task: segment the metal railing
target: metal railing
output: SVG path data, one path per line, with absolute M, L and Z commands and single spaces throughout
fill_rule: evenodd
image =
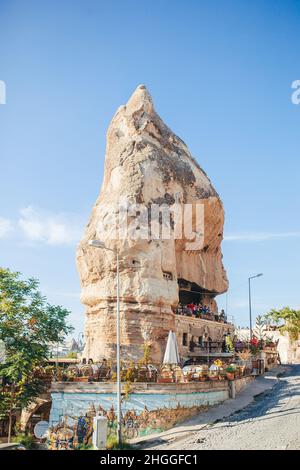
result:
M 235 319 L 233 315 L 226 315 L 226 323 L 228 323 L 234 325 L 235 323 Z
M 223 342 L 215 341 L 205 341 L 200 344 L 198 343 L 190 342 L 189 348 L 191 353 L 192 352 L 203 352 L 212 353 L 227 352 L 225 344 Z
M 222 323 L 230 324 L 234 324 L 234 317 L 231 315 L 224 315 L 217 313 L 209 312 L 205 312 L 205 313 L 200 311 L 194 312 L 189 308 L 187 307 L 179 307 L 175 310 L 175 314 L 185 316 L 217 322 Z

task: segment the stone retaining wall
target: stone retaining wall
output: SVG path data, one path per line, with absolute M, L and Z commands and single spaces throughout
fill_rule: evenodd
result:
M 175 384 L 161 384 L 142 383 L 134 384 L 128 399 L 124 400 L 122 405 L 123 413 L 129 410 L 134 410 L 138 414 L 142 412 L 146 407 L 149 411 L 153 410 L 166 408 L 173 409 L 179 407 L 188 408 L 205 406 L 218 404 L 229 398 L 228 381 L 202 382 Z M 100 406 L 108 411 L 112 406 L 116 409 L 116 384 L 110 383 L 93 383 L 89 384 L 77 383 L 54 383 L 51 388 L 52 406 L 50 416 L 50 424 L 56 424 L 64 415 L 73 416 L 78 416 L 85 413 L 93 403 L 96 409 Z
M 252 376 L 248 376 L 246 377 L 245 377 L 238 379 L 235 380 L 235 389 L 237 394 L 244 390 L 245 387 L 254 380 L 254 377 Z
M 122 408 L 124 413 L 129 410 L 134 410 L 138 415 L 146 408 L 150 411 L 161 409 L 190 408 L 216 405 L 228 399 L 230 395 L 229 390 L 229 382 L 225 380 L 223 381 L 214 381 L 198 382 L 161 384 L 153 383 L 133 383 L 128 399 L 123 401 Z M 101 407 L 108 411 L 113 406 L 116 411 L 116 384 L 107 382 L 103 383 L 67 383 L 61 382 L 52 384 L 51 390 L 52 406 L 50 416 L 50 424 L 55 424 L 64 416 L 78 416 L 86 413 L 90 406 Z M 235 390 L 238 395 L 254 378 L 250 376 L 235 380 Z M 124 383 L 122 392 L 125 392 Z

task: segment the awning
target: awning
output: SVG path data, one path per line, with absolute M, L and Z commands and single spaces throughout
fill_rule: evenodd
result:
M 207 335 L 207 336 L 212 338 L 213 333 L 213 329 L 212 329 L 207 325 L 205 325 L 203 329 L 203 334 Z
M 224 334 L 224 330 L 222 328 L 218 328 L 217 330 L 216 328 L 216 337 L 217 341 L 222 341 L 223 339 Z
M 180 315 L 177 315 L 176 322 L 175 321 L 176 329 L 179 330 L 185 333 L 189 333 L 189 326 L 190 326 L 188 322 L 186 321 L 184 321 L 184 316 L 182 319 Z
M 199 337 L 204 335 L 204 326 L 199 326 L 191 325 L 190 328 L 190 332 L 192 336 L 194 336 Z

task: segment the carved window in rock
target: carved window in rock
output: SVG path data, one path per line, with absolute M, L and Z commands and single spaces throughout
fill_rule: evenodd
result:
M 138 267 L 140 264 L 139 260 L 133 259 L 132 260 L 132 265 L 136 267 Z
M 163 271 L 163 278 L 166 280 L 173 280 L 173 276 L 172 273 L 165 271 Z
M 183 346 L 187 346 L 188 340 L 187 333 L 183 333 L 182 338 L 182 344 Z

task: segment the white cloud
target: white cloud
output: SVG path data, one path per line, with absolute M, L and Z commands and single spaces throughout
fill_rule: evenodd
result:
M 0 238 L 4 238 L 12 229 L 12 223 L 9 219 L 1 217 L 0 218 Z
M 27 240 L 44 243 L 50 245 L 70 245 L 74 244 L 79 240 L 83 230 L 83 224 L 78 215 L 62 213 L 58 214 L 53 214 L 31 206 L 20 210 L 21 217 L 19 219 L 18 223 Z
M 61 297 L 73 299 L 80 299 L 81 292 L 80 291 L 76 292 L 74 291 L 58 291 L 48 290 L 46 289 L 45 291 L 47 295 L 48 296 Z
M 250 233 L 238 234 L 226 235 L 224 238 L 225 241 L 248 241 L 253 242 L 266 241 L 275 239 L 296 238 L 300 237 L 300 232 L 293 232 L 273 233 L 269 233 L 260 232 L 256 233 Z

